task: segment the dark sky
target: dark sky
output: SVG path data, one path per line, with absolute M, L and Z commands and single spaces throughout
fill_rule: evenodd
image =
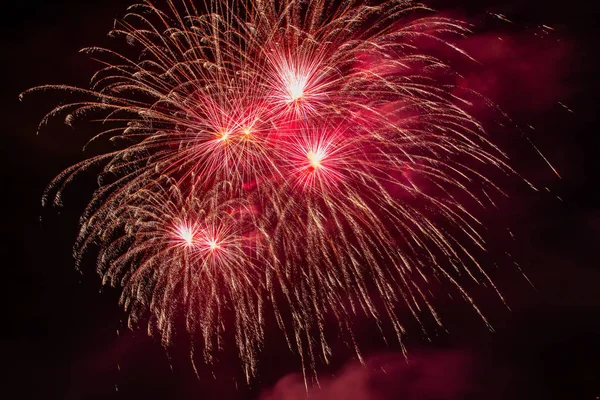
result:
M 481 294 L 481 303 L 496 331 L 492 333 L 459 302 L 441 306 L 449 333 L 437 333 L 429 343 L 417 330 L 406 339 L 411 362 L 408 367 L 393 344 L 387 349 L 365 328 L 367 367 L 355 367 L 349 353 L 341 351 L 331 367 L 323 368 L 323 391 L 311 393 L 312 398 L 483 399 L 596 399 L 600 394 L 600 268 L 598 264 L 600 221 L 596 172 L 598 96 L 598 10 L 580 0 L 556 3 L 534 0 L 521 5 L 515 0 L 482 4 L 455 0 L 434 2 L 437 8 L 476 23 L 476 36 L 466 43 L 485 66 L 467 77 L 472 87 L 483 91 L 514 117 L 516 124 L 536 127 L 526 132 L 562 174 L 559 180 L 521 140 L 502 139 L 518 170 L 544 190 L 538 193 L 516 187 L 497 213 L 485 217 L 490 224 L 503 224 L 515 232 L 516 241 L 491 246 L 508 249 L 537 286 L 534 290 L 509 265 L 493 273 L 512 309 L 501 306 L 491 294 Z M 76 271 L 70 250 L 77 231 L 77 218 L 94 186 L 93 179 L 80 179 L 66 193 L 66 206 L 59 210 L 41 208 L 40 199 L 45 187 L 62 169 L 86 157 L 81 151 L 87 132 L 74 131 L 55 120 L 37 137 L 36 125 L 49 108 L 67 97 L 60 94 L 33 95 L 19 103 L 19 92 L 39 84 L 62 83 L 84 86 L 98 65 L 76 51 L 85 46 L 111 44 L 106 35 L 114 18 L 122 15 L 129 1 L 110 0 L 99 2 L 29 0 L 3 7 L 2 41 L 2 174 L 3 227 L 2 254 L 3 309 L 2 348 L 5 398 L 86 399 L 303 398 L 297 360 L 276 340 L 269 344 L 261 361 L 259 378 L 249 387 L 233 382 L 238 372 L 234 357 L 224 354 L 213 379 L 209 368 L 199 365 L 201 380 L 195 377 L 184 349 L 173 349 L 168 356 L 157 340 L 147 336 L 143 330 L 132 332 L 125 327 L 116 289 L 102 290 L 91 259 L 83 275 Z M 494 37 L 503 36 L 505 45 L 493 53 L 486 44 Z M 516 24 L 505 23 L 484 12 L 503 13 Z M 557 29 L 545 37 L 542 23 Z

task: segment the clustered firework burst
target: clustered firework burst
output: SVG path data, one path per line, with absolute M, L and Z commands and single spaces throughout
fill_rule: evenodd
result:
M 209 363 L 222 345 L 224 332 L 233 332 L 247 380 L 256 374 L 258 353 L 264 342 L 264 326 L 267 314 L 274 315 L 290 346 L 301 355 L 304 370 L 331 356 L 324 322 L 334 320 L 338 331 L 361 358 L 350 321 L 354 314 L 366 315 L 378 324 L 391 323 L 400 342 L 404 332 L 397 311 L 403 303 L 419 321 L 426 309 L 442 325 L 433 307 L 428 281 L 446 281 L 481 314 L 459 282 L 464 278 L 494 286 L 472 252 L 485 247 L 477 218 L 466 209 L 466 200 L 478 202 L 497 186 L 482 172 L 492 168 L 512 173 L 502 152 L 488 140 L 480 124 L 466 112 L 471 95 L 451 84 L 455 76 L 449 65 L 420 49 L 423 42 L 469 57 L 449 41 L 469 33 L 466 24 L 434 15 L 422 5 L 406 0 L 380 1 L 372 4 L 355 1 L 243 0 L 215 1 L 194 5 L 191 0 L 167 1 L 164 11 L 149 3 L 134 5 L 109 35 L 126 39 L 136 58 L 101 48 L 84 49 L 105 66 L 93 76 L 90 90 L 64 86 L 45 86 L 31 90 L 59 89 L 81 94 L 84 100 L 55 108 L 42 122 L 61 114 L 70 123 L 80 117 L 101 118 L 108 128 L 92 140 L 109 136 L 118 149 L 77 164 L 56 177 L 44 200 L 60 204 L 61 189 L 81 171 L 102 164 L 99 189 L 83 215 L 75 252 L 78 261 L 90 246 L 99 247 L 98 270 L 107 284 L 123 287 L 121 300 L 130 315 L 130 326 L 150 316 L 149 331 L 158 334 L 167 345 L 173 338 L 176 316 L 184 315 L 186 328 Z

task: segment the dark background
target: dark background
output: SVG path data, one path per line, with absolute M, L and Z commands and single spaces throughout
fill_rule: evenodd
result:
M 516 233 L 509 249 L 537 288 L 533 289 L 512 270 L 495 275 L 511 307 L 511 311 L 484 297 L 482 304 L 496 330 L 491 333 L 459 303 L 442 306 L 450 333 L 435 335 L 430 343 L 418 335 L 408 336 L 408 351 L 416 354 L 453 351 L 469 355 L 477 367 L 472 399 L 596 399 L 600 394 L 600 274 L 598 259 L 600 220 L 596 171 L 598 94 L 600 89 L 597 67 L 598 13 L 592 2 L 576 1 L 556 3 L 535 0 L 523 5 L 515 0 L 482 4 L 454 0 L 434 3 L 437 8 L 472 21 L 481 37 L 498 35 L 512 38 L 502 54 L 488 59 L 489 71 L 482 90 L 514 117 L 516 124 L 536 127 L 527 133 L 563 176 L 558 180 L 529 147 L 506 140 L 518 171 L 545 190 L 537 192 L 515 188 L 495 216 L 487 217 L 490 223 L 504 224 Z M 215 379 L 210 377 L 210 369 L 199 365 L 202 379 L 197 379 L 183 350 L 164 351 L 157 339 L 149 338 L 143 330 L 132 332 L 126 328 L 116 289 L 100 290 L 100 279 L 94 274 L 92 261 L 83 275 L 76 271 L 70 250 L 77 231 L 77 218 L 95 185 L 93 179 L 81 179 L 66 191 L 66 208 L 44 210 L 39 202 L 44 188 L 58 172 L 87 156 L 80 151 L 87 138 L 85 131 L 74 131 L 56 119 L 36 137 L 36 124 L 53 105 L 68 98 L 62 94 L 37 94 L 19 102 L 18 93 L 40 84 L 63 83 L 85 87 L 97 64 L 76 51 L 85 46 L 111 44 L 105 35 L 116 17 L 122 16 L 129 2 L 113 0 L 94 3 L 66 1 L 24 1 L 4 7 L 1 39 L 2 67 L 2 198 L 2 341 L 4 392 L 20 398 L 100 399 L 111 398 L 257 398 L 287 374 L 299 372 L 297 359 L 286 351 L 267 347 L 261 363 L 259 378 L 249 387 L 232 379 L 235 362 L 222 362 Z M 372 347 L 367 342 L 366 355 L 398 352 L 398 348 L 383 349 L 374 338 Z M 352 357 L 342 352 L 332 367 L 323 370 L 326 375 L 342 367 Z M 485 12 L 505 14 L 514 24 L 504 22 Z M 439 398 L 412 393 L 410 399 Z M 556 28 L 551 33 L 542 24 Z

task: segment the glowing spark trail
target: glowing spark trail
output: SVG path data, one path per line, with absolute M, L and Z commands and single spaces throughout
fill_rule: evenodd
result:
M 104 65 L 91 79 L 91 89 L 48 85 L 30 91 L 57 89 L 81 95 L 81 100 L 56 107 L 40 123 L 61 115 L 70 124 L 84 117 L 95 121 L 101 114 L 105 129 L 90 141 L 108 138 L 118 147 L 65 170 L 54 180 L 43 201 L 60 204 L 62 190 L 79 172 L 101 164 L 100 186 L 83 215 L 75 252 L 78 262 L 90 248 L 99 247 L 98 269 L 105 283 L 123 288 L 121 299 L 133 326 L 149 317 L 149 329 L 167 344 L 174 338 L 176 316 L 184 315 L 187 329 L 209 364 L 222 345 L 224 331 L 233 332 L 241 363 L 248 380 L 257 373 L 258 352 L 264 344 L 265 317 L 273 315 L 293 351 L 300 355 L 305 373 L 314 372 L 317 361 L 327 362 L 332 356 L 324 323 L 334 318 L 340 334 L 360 356 L 350 320 L 359 314 L 393 330 L 400 344 L 404 333 L 398 310 L 407 307 L 419 322 L 428 313 L 441 325 L 429 287 L 431 281 L 444 281 L 485 319 L 462 284 L 471 281 L 495 287 L 475 254 L 485 249 L 480 223 L 467 204 L 484 203 L 488 192 L 498 189 L 485 171 L 496 170 L 512 173 L 505 156 L 489 139 L 479 122 L 468 113 L 469 104 L 480 97 L 452 85 L 456 76 L 451 67 L 433 55 L 439 49 L 455 51 L 457 57 L 469 57 L 451 42 L 470 33 L 465 23 L 435 15 L 423 5 L 406 0 L 394 0 L 365 3 L 358 1 L 240 0 L 194 3 L 190 0 L 166 0 L 164 10 L 149 2 L 132 6 L 109 35 L 124 39 L 132 48 L 124 54 L 94 46 L 83 50 Z

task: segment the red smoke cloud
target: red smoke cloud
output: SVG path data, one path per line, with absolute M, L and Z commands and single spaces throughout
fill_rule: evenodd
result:
M 476 389 L 474 376 L 475 362 L 472 356 L 464 352 L 454 351 L 442 351 L 440 352 L 410 352 L 408 362 L 402 354 L 397 353 L 377 355 L 368 359 L 364 366 L 357 363 L 350 363 L 332 378 L 320 377 L 321 387 L 310 387 L 307 394 L 302 376 L 298 374 L 286 375 L 271 389 L 262 393 L 259 400 L 330 400 L 334 399 L 355 400 L 390 400 L 394 399 L 411 400 L 454 400 L 462 399 L 469 393 L 473 393 Z
M 572 61 L 572 49 L 567 40 L 562 40 L 550 31 L 541 28 L 536 32 L 530 32 L 515 34 L 498 34 L 472 35 L 458 45 L 482 65 L 474 68 L 471 72 L 464 75 L 459 85 L 470 89 L 489 97 L 506 112 L 527 112 L 544 111 L 571 94 L 573 87 L 568 82 L 566 73 Z

